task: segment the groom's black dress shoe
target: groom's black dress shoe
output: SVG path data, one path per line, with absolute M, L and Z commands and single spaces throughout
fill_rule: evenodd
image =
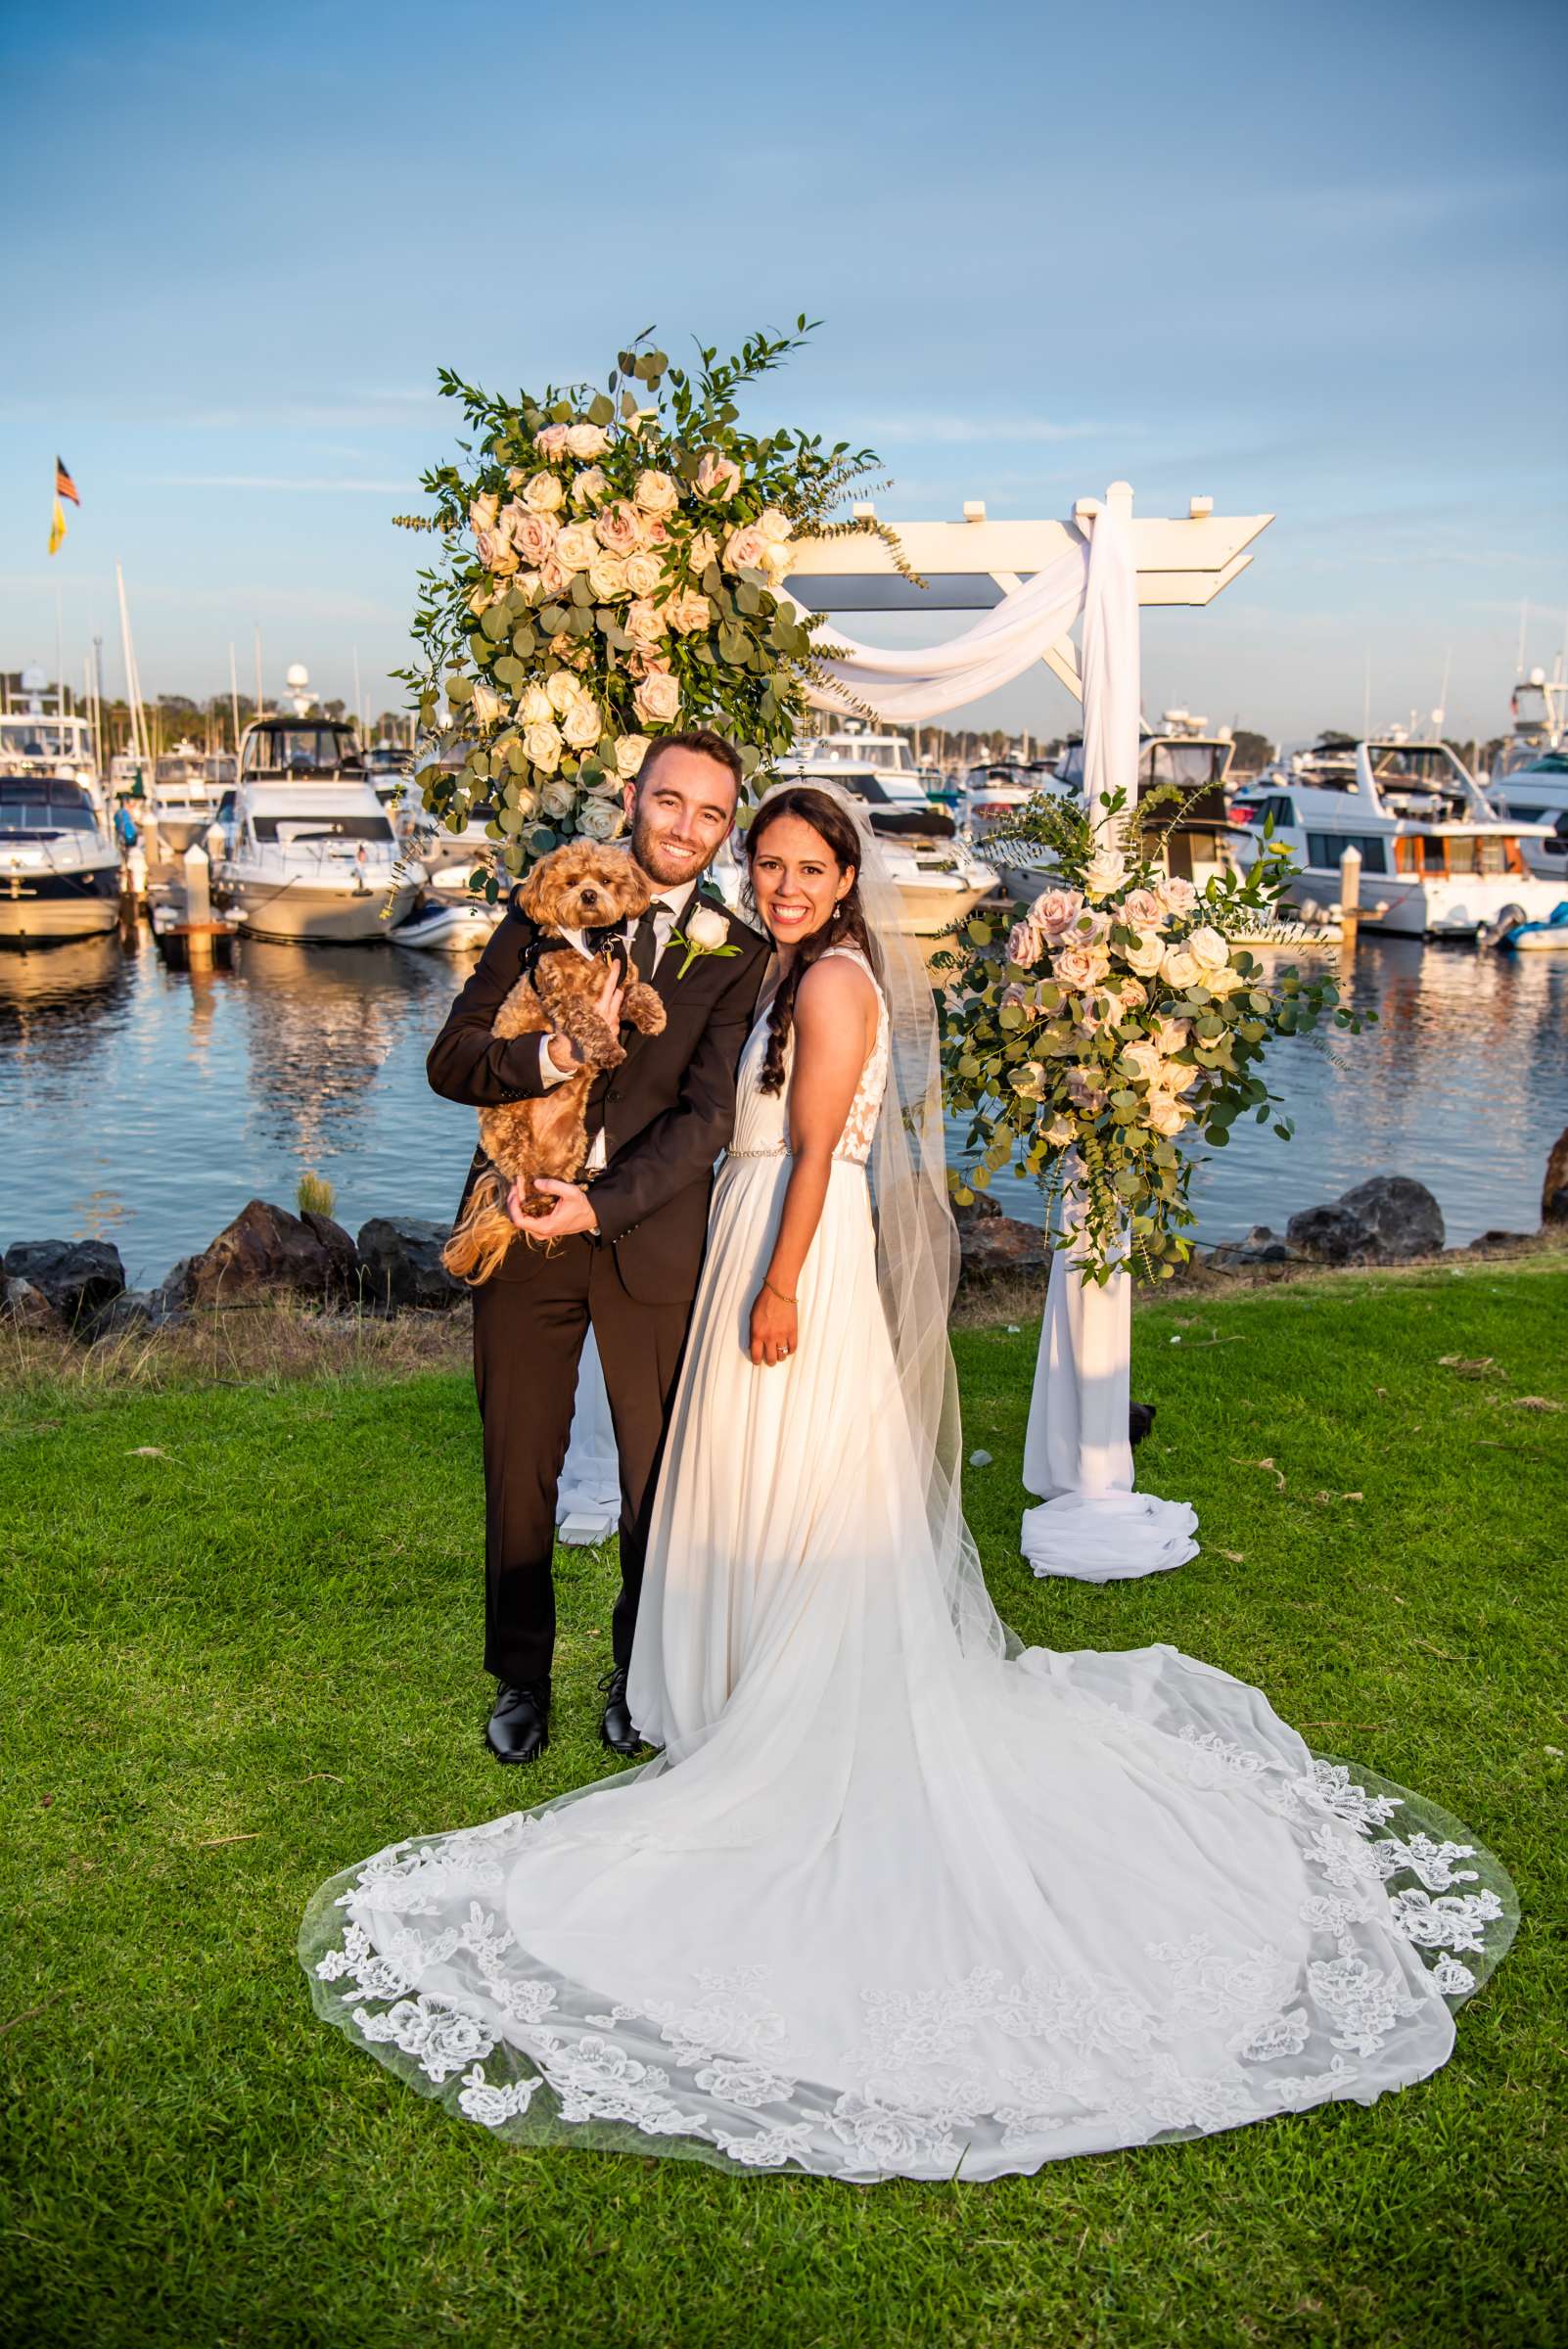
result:
M 626 1758 L 634 1758 L 645 1750 L 644 1743 L 632 1722 L 626 1698 L 627 1672 L 623 1668 L 616 1668 L 600 1681 L 600 1685 L 607 1693 L 601 1727 L 601 1737 L 606 1746 Z
M 550 1687 L 548 1681 L 526 1684 L 500 1683 L 486 1729 L 486 1742 L 496 1759 L 503 1764 L 527 1764 L 537 1758 L 547 1747 Z

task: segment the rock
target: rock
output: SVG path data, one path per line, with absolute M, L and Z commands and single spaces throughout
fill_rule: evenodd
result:
M 1375 1238 L 1377 1254 L 1385 1261 L 1396 1261 L 1440 1253 L 1445 1245 L 1445 1226 L 1441 1208 L 1434 1194 L 1421 1182 L 1398 1174 L 1372 1177 L 1341 1195 L 1338 1206 L 1359 1220 Z
M 1468 1244 L 1470 1252 L 1485 1254 L 1516 1252 L 1536 1245 L 1535 1235 L 1502 1229 L 1491 1229 L 1478 1236 Z
M 995 1202 L 982 1195 L 971 1206 L 955 1208 L 954 1214 L 960 1240 L 960 1279 L 967 1284 L 1001 1276 L 1043 1273 L 1048 1267 L 1051 1253 L 1043 1228 L 1005 1216 Z
M 1289 1248 L 1299 1256 L 1314 1262 L 1336 1265 L 1364 1262 L 1379 1253 L 1376 1236 L 1355 1214 L 1343 1206 L 1322 1206 L 1300 1212 L 1289 1219 L 1286 1233 Z
M 186 1296 L 191 1266 L 197 1261 L 194 1256 L 186 1256 L 177 1261 L 169 1269 L 161 1285 L 164 1293 L 176 1303 L 183 1302 Z
M 252 1303 L 278 1291 L 322 1299 L 339 1293 L 345 1284 L 343 1250 L 324 1241 L 311 1224 L 276 1206 L 254 1198 L 204 1252 L 190 1260 L 185 1269 L 184 1297 L 193 1304 Z M 346 1233 L 339 1233 L 343 1243 L 351 1249 Z
M 331 1268 L 330 1286 L 333 1293 L 346 1297 L 355 1297 L 358 1289 L 359 1260 L 355 1243 L 346 1228 L 327 1216 L 312 1210 L 303 1210 L 301 1220 L 314 1234 L 328 1254 Z
M 40 1291 L 67 1326 L 73 1327 L 126 1289 L 124 1271 L 117 1248 L 104 1241 L 46 1240 L 15 1243 L 4 1255 L 3 1269 L 7 1280 L 19 1279 Z
M 15 1327 L 38 1330 L 58 1330 L 61 1326 L 59 1317 L 45 1293 L 24 1277 L 4 1277 L 0 1298 L 0 1316 Z
M 1211 1253 L 1209 1260 L 1212 1268 L 1230 1269 L 1245 1266 L 1287 1263 L 1292 1260 L 1293 1252 L 1290 1246 L 1267 1225 L 1252 1227 L 1242 1241 L 1220 1243 Z
M 466 1284 L 453 1278 L 440 1263 L 440 1252 L 450 1234 L 450 1226 L 423 1219 L 400 1218 L 373 1218 L 358 1230 L 357 1241 L 364 1303 L 389 1312 L 407 1308 L 447 1309 L 468 1295 Z
M 80 1327 L 78 1334 L 91 1343 L 121 1335 L 130 1330 L 157 1328 L 185 1317 L 165 1288 L 140 1291 L 125 1291 L 103 1306 Z
M 1568 1223 L 1568 1129 L 1565 1129 L 1554 1144 L 1548 1156 L 1543 1191 L 1541 1215 L 1543 1226 Z

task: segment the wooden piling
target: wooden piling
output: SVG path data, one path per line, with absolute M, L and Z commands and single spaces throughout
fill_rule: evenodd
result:
M 201 845 L 193 845 L 185 852 L 183 862 L 187 949 L 191 965 L 210 964 L 212 957 L 212 938 L 208 857 Z
M 1360 902 L 1362 862 L 1361 852 L 1354 846 L 1348 846 L 1342 852 L 1340 868 L 1340 913 L 1343 946 L 1353 953 L 1359 941 Z

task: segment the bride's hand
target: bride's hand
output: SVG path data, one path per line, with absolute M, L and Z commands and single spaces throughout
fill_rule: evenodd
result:
M 760 1290 L 752 1310 L 750 1323 L 750 1356 L 755 1366 L 772 1366 L 797 1353 L 799 1341 L 797 1305 L 791 1300 L 787 1301 L 765 1283 Z

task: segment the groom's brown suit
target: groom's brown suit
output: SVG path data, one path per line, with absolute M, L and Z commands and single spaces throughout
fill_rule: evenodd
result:
M 518 1235 L 496 1275 L 475 1291 L 475 1376 L 483 1426 L 486 1509 L 485 1667 L 502 1681 L 527 1684 L 549 1678 L 556 1618 L 551 1567 L 558 1484 L 569 1439 L 580 1352 L 590 1321 L 595 1331 L 616 1433 L 622 1482 L 621 1590 L 612 1620 L 615 1663 L 629 1663 L 659 1451 L 704 1256 L 713 1168 L 733 1130 L 737 1065 L 753 1017 L 769 947 L 763 939 L 731 916 L 733 955 L 700 954 L 679 977 L 684 948 L 667 945 L 651 980 L 667 1008 L 667 1028 L 652 1037 L 623 1027 L 624 1063 L 595 1081 L 586 1111 L 589 1136 L 603 1129 L 607 1164 L 589 1187 L 600 1236 L 575 1235 L 543 1247 Z M 538 1036 L 497 1040 L 491 1023 L 536 932 L 515 907 L 503 919 L 431 1049 L 428 1082 L 444 1098 L 481 1108 L 541 1093 Z M 485 1162 L 477 1152 L 468 1184 Z

